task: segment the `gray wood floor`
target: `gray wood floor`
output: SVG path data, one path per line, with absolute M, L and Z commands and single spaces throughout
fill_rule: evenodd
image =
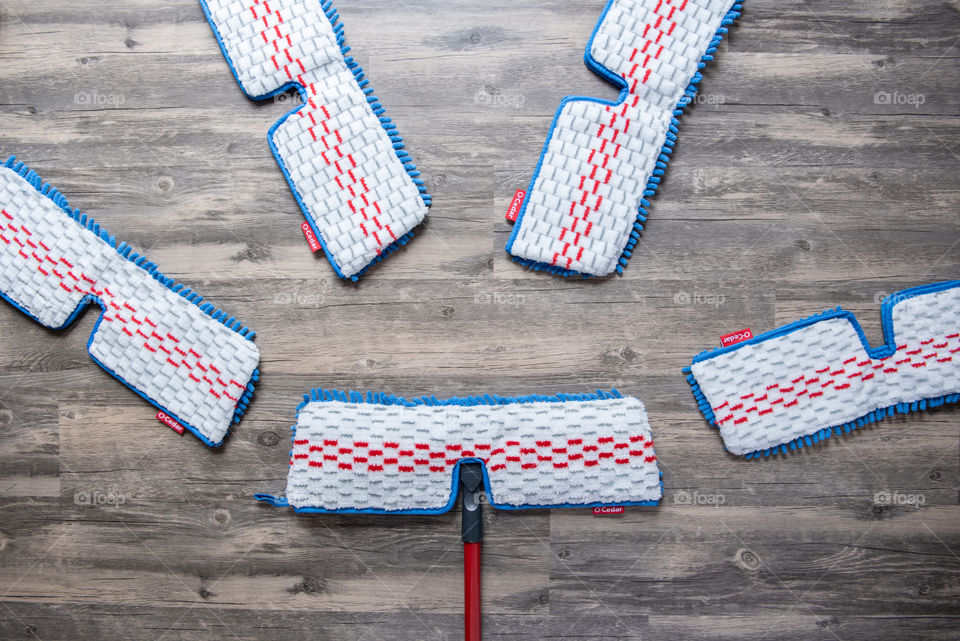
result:
M 663 505 L 599 519 L 580 509 L 487 514 L 484 566 L 484 622 L 487 639 L 960 639 L 960 412 L 955 406 L 897 418 L 785 459 L 750 462 L 730 456 L 700 416 L 680 370 L 694 354 L 744 326 L 759 332 L 838 304 L 856 311 L 871 340 L 880 342 L 879 298 L 901 288 L 960 276 L 960 68 L 960 4 L 925 0 L 776 2 L 748 0 L 744 15 L 705 74 L 702 98 L 682 121 L 679 148 L 625 276 L 584 282 L 524 271 L 502 249 L 510 229 L 502 216 L 515 189 L 527 184 L 558 101 L 564 94 L 615 95 L 580 60 L 602 0 L 456 2 L 341 0 L 348 39 L 422 170 L 436 204 L 412 245 L 353 285 L 339 282 L 324 259 L 310 255 L 299 228 L 302 217 L 265 143 L 266 130 L 288 107 L 250 102 L 240 92 L 195 1 L 3 0 L 0 11 L 0 153 L 15 153 L 115 234 L 257 330 L 263 376 L 251 409 L 224 446 L 214 451 L 155 422 L 153 409 L 92 364 L 83 349 L 95 316 L 60 334 L 45 330 L 8 305 L 0 305 L 0 639 L 459 639 L 461 632 L 459 517 L 299 516 L 252 502 L 253 491 L 282 492 L 294 406 L 310 386 L 382 390 L 400 394 L 547 393 L 615 387 L 646 401 L 664 471 Z M 913 495 L 922 505 L 878 506 L 876 492 Z M 123 496 L 122 506 L 87 506 L 81 499 L 98 492 Z

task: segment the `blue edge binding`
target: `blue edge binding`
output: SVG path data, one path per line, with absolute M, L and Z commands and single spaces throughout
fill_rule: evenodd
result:
M 135 252 L 124 242 L 117 244 L 115 237 L 111 235 L 89 216 L 78 209 L 71 208 L 65 196 L 48 183 L 44 183 L 37 173 L 11 155 L 2 166 L 17 173 L 41 194 L 48 198 L 70 218 L 111 246 L 121 256 L 147 272 L 158 282 L 200 308 L 206 314 L 249 340 L 254 338 L 255 332 L 241 324 L 236 318 L 217 308 L 211 303 L 202 303 L 203 297 L 159 271 L 157 265 Z M 87 350 L 92 360 L 104 370 L 158 409 L 173 418 L 207 445 L 213 447 L 221 445 L 223 441 L 213 442 L 184 420 L 143 393 L 93 356 L 90 352 L 90 346 L 103 318 L 106 307 L 99 298 L 89 294 L 83 297 L 76 308 L 62 325 L 51 329 L 60 330 L 67 327 L 92 303 L 97 303 L 102 310 L 87 342 Z M 259 370 L 255 368 L 234 411 L 233 422 L 237 423 L 245 412 L 254 392 L 254 383 L 259 379 Z M 26 309 L 1 291 L 0 297 L 37 322 L 44 324 Z
M 723 18 L 719 27 L 698 64 L 698 70 L 690 80 L 684 94 L 676 104 L 660 154 L 642 195 L 633 229 L 618 261 L 616 272 L 621 275 L 628 263 L 648 216 L 649 199 L 655 195 L 673 152 L 677 139 L 679 120 L 695 97 L 703 77 L 699 70 L 705 68 L 707 62 L 712 61 L 717 48 L 742 10 L 742 0 L 736 0 Z M 609 10 L 616 0 L 608 0 L 586 46 L 584 61 L 587 67 L 620 88 L 620 94 L 615 102 L 586 96 L 567 96 L 562 99 L 553 120 L 536 167 L 528 186 L 525 197 L 505 249 L 514 261 L 535 271 L 544 271 L 565 277 L 579 275 L 587 279 L 591 275 L 530 259 L 513 256 L 511 250 L 519 231 L 528 202 L 559 118 L 565 105 L 573 101 L 588 101 L 611 106 L 622 105 L 627 96 L 627 83 L 622 77 L 612 72 L 595 60 L 591 54 L 593 42 Z
M 321 1 L 321 7 L 332 27 L 345 62 L 362 92 L 367 96 L 367 102 L 391 141 L 396 155 L 418 189 L 425 205 L 429 207 L 433 201 L 418 170 L 407 151 L 396 126 L 389 117 L 384 116 L 385 111 L 359 64 L 347 53 L 352 49 L 345 44 L 344 24 L 339 20 L 339 15 L 331 0 Z M 258 101 L 267 99 L 291 89 L 297 90 L 303 104 L 288 112 L 272 125 L 268 132 L 269 146 L 304 216 L 317 238 L 336 274 L 341 278 L 346 278 L 327 246 L 326 241 L 314 221 L 300 195 L 274 143 L 273 136 L 277 128 L 307 103 L 306 89 L 296 81 L 291 81 L 272 91 L 261 95 L 251 95 L 243 85 L 223 41 L 205 0 L 198 0 L 213 31 L 223 56 L 242 91 L 250 98 Z M 348 277 L 356 282 L 367 270 L 410 241 L 414 235 L 413 231 L 408 231 L 381 251 L 379 255 L 358 272 Z
M 884 344 L 875 348 L 871 346 L 854 314 L 839 307 L 816 314 L 762 334 L 743 342 L 727 347 L 707 350 L 697 355 L 692 362 L 696 363 L 754 344 L 791 333 L 805 327 L 827 319 L 838 318 L 846 319 L 856 331 L 869 357 L 874 360 L 887 357 L 896 352 L 896 346 L 892 316 L 892 309 L 897 303 L 919 295 L 960 287 L 960 279 L 914 287 L 887 296 L 881 305 Z M 873 410 L 856 419 L 846 423 L 821 429 L 783 444 L 745 454 L 746 459 L 757 459 L 779 453 L 786 454 L 790 451 L 808 447 L 835 434 L 839 436 L 899 413 L 903 414 L 960 401 L 960 394 L 955 393 L 921 399 L 908 403 L 904 402 Z M 682 371 L 691 387 L 701 412 L 709 423 L 717 428 L 716 418 L 690 367 L 684 367 Z
M 297 418 L 302 409 L 311 402 L 325 402 L 362 403 L 386 405 L 402 405 L 407 407 L 426 406 L 451 406 L 503 405 L 519 403 L 558 402 L 576 402 L 623 398 L 619 391 L 612 389 L 608 392 L 599 389 L 594 393 L 576 394 L 532 395 L 509 397 L 486 394 L 482 396 L 456 397 L 441 400 L 431 395 L 410 399 L 389 394 L 368 391 L 365 395 L 359 392 L 321 389 L 317 388 L 304 395 L 304 400 L 297 407 Z M 328 509 L 316 507 L 294 507 L 295 512 L 310 513 L 357 513 L 380 514 L 431 515 L 446 513 L 456 502 L 460 465 L 469 462 L 480 463 L 483 471 L 484 486 L 491 506 L 505 510 L 583 507 L 620 506 L 658 506 L 659 500 L 607 503 L 599 502 L 579 504 L 534 505 L 530 504 L 515 505 L 497 503 L 494 499 L 486 467 L 480 458 L 471 457 L 459 460 L 453 470 L 450 498 L 445 506 L 433 509 L 388 510 L 369 508 L 360 509 L 354 508 Z M 285 507 L 289 505 L 286 498 L 262 493 L 254 494 L 256 499 L 278 507 Z M 294 434 L 291 440 L 296 439 L 296 424 L 292 428 Z M 662 495 L 662 471 L 660 485 Z

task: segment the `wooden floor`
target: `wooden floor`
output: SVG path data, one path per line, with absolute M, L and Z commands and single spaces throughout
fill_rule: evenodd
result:
M 623 277 L 569 281 L 519 268 L 502 251 L 510 228 L 502 216 L 515 189 L 527 185 L 557 103 L 565 93 L 613 97 L 614 89 L 585 69 L 580 57 L 603 0 L 447 2 L 439 0 L 341 0 L 348 38 L 425 177 L 435 204 L 413 243 L 353 285 L 339 282 L 323 258 L 311 255 L 298 228 L 303 219 L 268 148 L 265 132 L 290 106 L 243 97 L 195 0 L 6 0 L 0 7 L 0 152 L 14 153 L 117 235 L 258 331 L 263 376 L 250 411 L 222 448 L 213 450 L 154 421 L 155 410 L 92 364 L 83 348 L 96 318 L 90 312 L 65 333 L 47 331 L 10 306 L 0 305 L 0 639 L 179 639 L 390 640 L 458 639 L 462 635 L 459 517 L 301 516 L 253 502 L 254 491 L 283 492 L 294 407 L 309 387 L 385 390 L 402 395 L 555 393 L 615 387 L 647 402 L 666 489 L 662 505 L 602 518 L 577 509 L 487 513 L 483 584 L 485 639 L 957 639 L 960 635 L 960 410 L 954 406 L 896 418 L 783 459 L 749 462 L 726 454 L 715 431 L 702 420 L 680 369 L 725 333 L 749 326 L 756 333 L 839 304 L 856 311 L 871 341 L 881 341 L 878 300 L 897 289 L 960 276 L 960 4 L 925 0 L 776 2 L 752 0 L 705 74 L 700 101 L 682 120 L 680 142 L 645 232 Z M 884 491 L 901 497 L 896 506 L 876 504 Z

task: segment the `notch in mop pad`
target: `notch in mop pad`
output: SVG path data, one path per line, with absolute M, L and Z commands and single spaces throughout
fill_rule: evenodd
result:
M 413 228 L 423 220 L 431 200 L 397 130 L 379 102 L 357 62 L 349 55 L 338 13 L 329 1 L 309 0 L 199 0 L 226 59 L 243 91 L 254 100 L 262 100 L 295 87 L 304 103 L 286 114 L 268 130 L 269 145 L 304 215 L 339 277 L 357 279 L 366 269 L 409 241 Z
M 90 303 L 96 303 L 102 310 L 88 342 L 88 352 L 97 364 L 213 447 L 221 443 L 231 423 L 239 420 L 250 401 L 258 375 L 259 350 L 252 342 L 254 333 L 195 293 L 158 271 L 157 266 L 108 234 L 92 218 L 70 207 L 65 197 L 12 155 L 0 168 L 0 296 L 47 328 L 67 328 Z
M 588 43 L 584 58 L 586 66 L 621 89 L 617 102 L 570 95 L 561 101 L 505 250 L 520 264 L 566 276 L 575 274 L 603 276 L 615 271 L 622 274 L 648 214 L 649 200 L 656 192 L 677 138 L 678 117 L 695 96 L 701 77 L 700 71 L 713 56 L 728 27 L 739 14 L 742 4 L 725 0 L 609 0 Z
M 703 414 L 710 423 L 718 427 L 728 451 L 753 457 L 811 445 L 835 433 L 839 435 L 899 412 L 903 413 L 960 401 L 960 281 L 947 281 L 904 290 L 885 298 L 881 307 L 885 344 L 872 349 L 853 314 L 839 308 L 801 320 L 730 347 L 704 352 L 694 358 L 692 366 L 684 369 Z
M 299 512 L 352 512 L 429 514 L 446 512 L 454 505 L 461 462 L 480 461 L 484 466 L 484 484 L 492 506 L 504 509 L 617 505 L 655 505 L 661 497 L 660 475 L 644 404 L 637 399 L 599 390 L 595 394 L 515 397 L 484 396 L 439 400 L 430 396 L 410 400 L 384 394 L 313 390 L 298 408 L 285 499 L 259 494 L 257 499 L 293 507 Z

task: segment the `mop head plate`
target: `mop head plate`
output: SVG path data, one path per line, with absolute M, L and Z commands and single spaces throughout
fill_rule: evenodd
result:
M 579 395 L 513 397 L 485 396 L 441 400 L 427 397 L 409 400 L 384 394 L 313 390 L 298 409 L 285 499 L 260 494 L 257 498 L 279 505 L 290 505 L 300 512 L 348 512 L 434 514 L 448 511 L 455 502 L 460 463 L 475 461 L 483 462 L 485 488 L 492 506 L 504 509 L 619 505 L 655 505 L 661 497 L 660 475 L 644 405 L 636 398 L 622 397 L 616 390 Z
M 239 420 L 250 400 L 258 374 L 259 351 L 252 341 L 254 333 L 229 316 L 159 271 L 157 266 L 118 242 L 88 216 L 70 207 L 65 197 L 12 155 L 0 168 L 0 296 L 47 328 L 60 329 L 69 326 L 88 305 L 95 302 L 102 310 L 88 342 L 88 353 L 98 365 L 213 447 L 222 442 L 232 422 Z
M 872 349 L 853 313 L 838 308 L 785 326 L 735 345 L 702 353 L 684 370 L 705 418 L 718 428 L 728 451 L 751 457 L 796 449 L 895 414 L 925 409 L 960 400 L 960 280 L 915 287 L 886 297 L 881 306 L 885 344 Z
M 397 130 L 379 102 L 357 62 L 349 55 L 338 13 L 331 3 L 317 0 L 199 0 L 224 55 L 243 91 L 254 100 L 262 100 L 291 89 L 298 90 L 303 103 L 287 113 L 268 130 L 269 145 L 304 215 L 338 276 L 355 280 L 371 265 L 409 241 L 412 231 L 424 218 L 431 200 Z

